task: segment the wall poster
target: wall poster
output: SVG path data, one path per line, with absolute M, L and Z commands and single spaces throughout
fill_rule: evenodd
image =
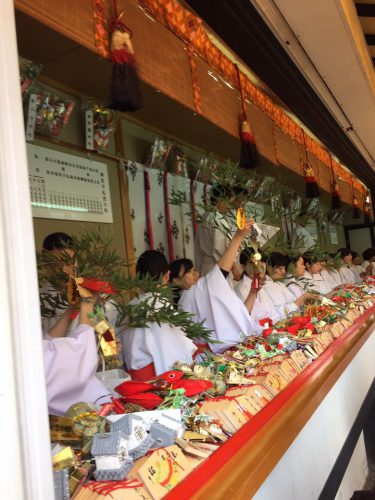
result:
M 38 146 L 31 144 L 27 144 L 30 192 L 33 217 L 107 223 L 113 223 L 110 191 L 107 167 L 104 163 Z

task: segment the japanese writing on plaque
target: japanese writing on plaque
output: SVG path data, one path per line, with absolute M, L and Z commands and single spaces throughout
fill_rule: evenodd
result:
M 108 223 L 113 223 L 109 182 L 106 164 L 34 145 L 27 144 L 28 157 L 30 194 L 32 207 L 34 217 L 58 219 L 70 219 L 75 220 Z

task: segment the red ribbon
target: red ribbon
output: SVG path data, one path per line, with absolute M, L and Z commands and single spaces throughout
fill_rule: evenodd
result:
M 152 226 L 151 208 L 150 201 L 150 189 L 151 191 L 149 176 L 148 172 L 144 171 L 144 186 L 145 194 L 146 216 L 146 225 L 149 242 L 149 246 L 152 251 L 154 248 L 154 244 Z
M 169 258 L 170 262 L 174 262 L 174 249 L 172 233 L 171 228 L 170 211 L 169 206 L 169 201 L 168 178 L 168 172 L 164 172 L 163 181 L 164 198 L 165 214 L 167 233 L 168 242 Z
M 197 214 L 195 198 L 194 184 L 194 180 L 190 178 L 190 194 L 191 206 L 192 216 L 194 235 L 197 231 L 198 226 L 197 221 Z

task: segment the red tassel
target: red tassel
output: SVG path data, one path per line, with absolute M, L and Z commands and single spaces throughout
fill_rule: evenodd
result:
M 330 161 L 332 180 L 331 189 L 332 189 L 331 210 L 336 210 L 341 208 L 341 201 L 338 182 L 336 182 L 334 174 L 333 164 L 331 154 L 330 156 Z
M 246 107 L 245 102 L 245 98 L 241 81 L 241 76 L 240 71 L 238 65 L 235 65 L 238 81 L 238 85 L 240 93 L 241 102 L 242 110 L 242 114 L 240 120 L 240 136 L 241 144 L 239 166 L 245 169 L 250 169 L 260 165 L 260 157 L 256 145 L 255 139 L 251 131 L 247 118 Z
M 352 203 L 353 207 L 352 216 L 353 219 L 359 219 L 361 214 L 360 213 L 359 203 L 358 200 L 354 194 L 353 196 Z
M 337 182 L 334 182 L 332 190 L 331 209 L 334 210 L 340 209 L 341 207 L 341 201 L 338 184 Z
M 134 54 L 133 44 L 131 40 L 132 36 L 132 32 L 121 20 L 123 12 L 119 15 L 118 13 L 116 0 L 114 0 L 114 17 L 111 27 L 112 34 L 111 43 L 112 77 L 111 76 L 110 102 L 109 107 L 112 109 L 127 112 L 132 112 L 140 109 L 142 105 L 139 81 Z
M 306 198 L 315 198 L 320 197 L 321 193 L 318 185 L 315 178 L 312 167 L 307 163 L 305 163 L 303 167 L 304 171 L 305 189 L 305 194 Z

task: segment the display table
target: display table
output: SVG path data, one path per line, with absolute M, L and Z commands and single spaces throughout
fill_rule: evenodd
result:
M 318 498 L 326 483 L 374 380 L 375 370 L 374 356 L 375 350 L 375 305 L 362 315 L 307 368 L 276 397 L 181 483 L 172 490 L 166 498 L 171 499 L 193 498 L 197 499 L 212 498 L 284 500 Z

